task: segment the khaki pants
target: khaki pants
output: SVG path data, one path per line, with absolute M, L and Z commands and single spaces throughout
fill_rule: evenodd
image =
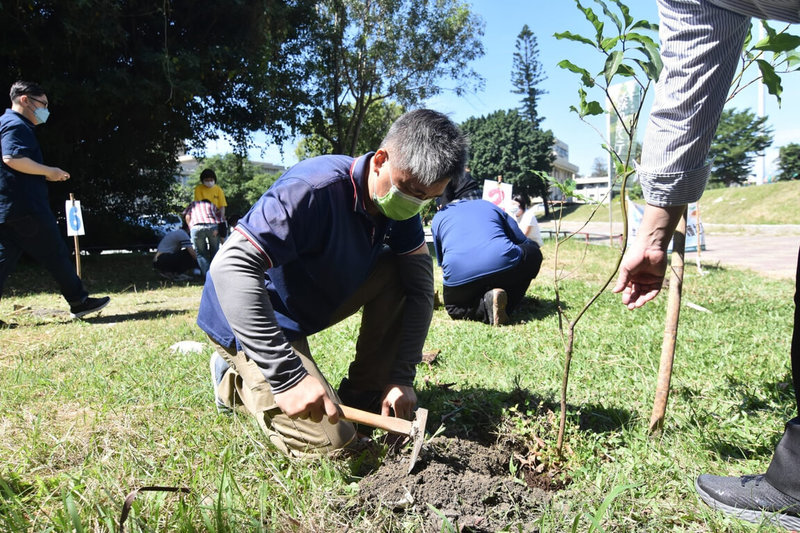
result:
M 332 425 L 325 416 L 319 424 L 309 420 L 293 419 L 285 415 L 276 404 L 270 386 L 257 365 L 242 352 L 232 347 L 224 347 L 212 341 L 217 352 L 231 367 L 224 375 L 217 389 L 218 398 L 227 406 L 241 412 L 253 414 L 271 442 L 284 453 L 296 456 L 323 454 L 346 446 L 356 438 L 354 425 L 344 420 Z M 382 390 L 389 384 L 389 377 L 398 348 L 405 297 L 394 254 L 382 253 L 373 271 L 365 282 L 333 315 L 331 326 L 363 308 L 355 359 L 350 365 L 348 379 L 354 388 L 365 391 Z M 301 359 L 307 372 L 322 383 L 328 395 L 338 403 L 338 396 L 313 360 L 306 337 L 292 342 L 292 348 Z

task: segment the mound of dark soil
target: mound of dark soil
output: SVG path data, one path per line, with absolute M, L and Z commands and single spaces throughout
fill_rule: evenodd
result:
M 408 453 L 388 455 L 380 467 L 363 478 L 359 485 L 359 494 L 365 506 L 384 506 L 398 513 L 408 512 L 424 517 L 425 531 L 441 531 L 445 520 L 458 532 L 494 532 L 510 526 L 512 531 L 532 532 L 538 530 L 531 524 L 539 514 L 541 505 L 549 501 L 550 493 L 538 488 L 533 488 L 513 477 L 509 471 L 511 452 L 498 446 L 489 447 L 472 441 L 456 438 L 438 437 L 425 445 L 412 472 L 408 474 Z

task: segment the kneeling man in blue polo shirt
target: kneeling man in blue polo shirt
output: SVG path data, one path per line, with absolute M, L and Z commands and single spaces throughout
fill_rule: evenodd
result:
M 275 447 L 290 455 L 320 454 L 347 446 L 357 435 L 352 423 L 339 420 L 337 402 L 387 415 L 410 419 L 417 404 L 413 383 L 433 310 L 433 274 L 419 214 L 424 205 L 441 194 L 449 181 L 463 174 L 467 158 L 467 141 L 456 125 L 443 114 L 429 110 L 417 110 L 404 114 L 393 124 L 378 150 L 356 158 L 333 155 L 304 160 L 287 171 L 256 203 L 240 221 L 212 263 L 201 300 L 198 323 L 215 345 L 211 368 L 218 408 L 252 413 Z M 364 308 L 354 358 L 337 391 L 329 384 L 311 356 L 307 338 Z

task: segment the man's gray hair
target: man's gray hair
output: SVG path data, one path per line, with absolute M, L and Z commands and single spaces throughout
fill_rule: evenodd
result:
M 380 146 L 388 152 L 394 168 L 407 172 L 421 185 L 428 186 L 446 179 L 459 180 L 464 173 L 468 155 L 468 140 L 455 123 L 442 113 L 427 109 L 420 109 L 405 113 L 394 122 Z

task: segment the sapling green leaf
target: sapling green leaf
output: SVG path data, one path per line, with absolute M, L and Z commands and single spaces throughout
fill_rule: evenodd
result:
M 610 53 L 607 58 L 604 68 L 604 74 L 607 84 L 610 84 L 612 79 L 618 72 L 624 58 L 624 53 L 619 50 Z
M 617 29 L 619 34 L 624 33 L 624 30 L 627 24 L 623 24 L 622 20 L 618 17 L 610 10 L 606 4 L 598 0 L 594 0 L 600 4 L 604 13 L 608 18 L 612 20 Z
M 630 29 L 632 30 L 637 29 L 643 29 L 655 31 L 658 31 L 658 25 L 650 22 L 646 20 L 639 20 L 632 25 Z
M 631 25 L 633 21 L 633 19 L 630 15 L 628 6 L 621 2 L 621 0 L 611 0 L 619 9 L 623 16 L 624 23 L 624 27 L 627 27 Z
M 574 34 L 568 31 L 556 33 L 553 35 L 560 40 L 565 39 L 583 43 L 589 45 L 593 47 L 597 47 L 597 44 L 592 40 L 580 35 Z
M 634 60 L 645 73 L 649 79 L 657 79 L 660 73 L 658 66 L 652 62 L 635 59 Z
M 590 73 L 585 69 L 576 65 L 570 61 L 566 59 L 559 62 L 557 66 L 571 71 L 572 72 L 577 73 L 581 75 L 581 80 L 584 85 L 590 88 L 594 86 L 594 80 Z
M 617 44 L 619 40 L 619 37 L 611 37 L 603 39 L 600 48 L 604 51 L 608 51 L 614 48 Z
M 783 89 L 780 76 L 777 75 L 773 66 L 768 62 L 762 59 L 758 59 L 756 62 L 761 73 L 762 81 L 766 86 L 770 94 L 774 94 L 780 106 Z
M 756 43 L 753 48 L 757 50 L 767 51 L 777 53 L 793 51 L 800 46 L 800 36 L 784 33 L 780 33 L 778 34 L 768 36 Z
M 604 113 L 602 106 L 596 101 L 587 101 L 587 93 L 583 88 L 579 88 L 580 106 L 579 116 L 582 118 L 588 115 L 600 115 Z
M 595 42 L 599 45 L 602 41 L 603 37 L 604 23 L 600 20 L 592 9 L 587 7 L 583 7 L 579 0 L 576 0 L 577 7 L 583 12 L 586 19 L 591 22 L 595 29 L 596 33 L 596 38 Z M 601 4 L 600 0 L 594 0 Z
M 626 38 L 641 45 L 634 47 L 639 50 L 644 54 L 648 61 L 653 66 L 644 69 L 647 76 L 654 81 L 657 80 L 663 65 L 660 55 L 658 44 L 648 36 L 636 33 L 627 33 Z M 651 75 L 652 70 L 655 72 L 655 76 Z

